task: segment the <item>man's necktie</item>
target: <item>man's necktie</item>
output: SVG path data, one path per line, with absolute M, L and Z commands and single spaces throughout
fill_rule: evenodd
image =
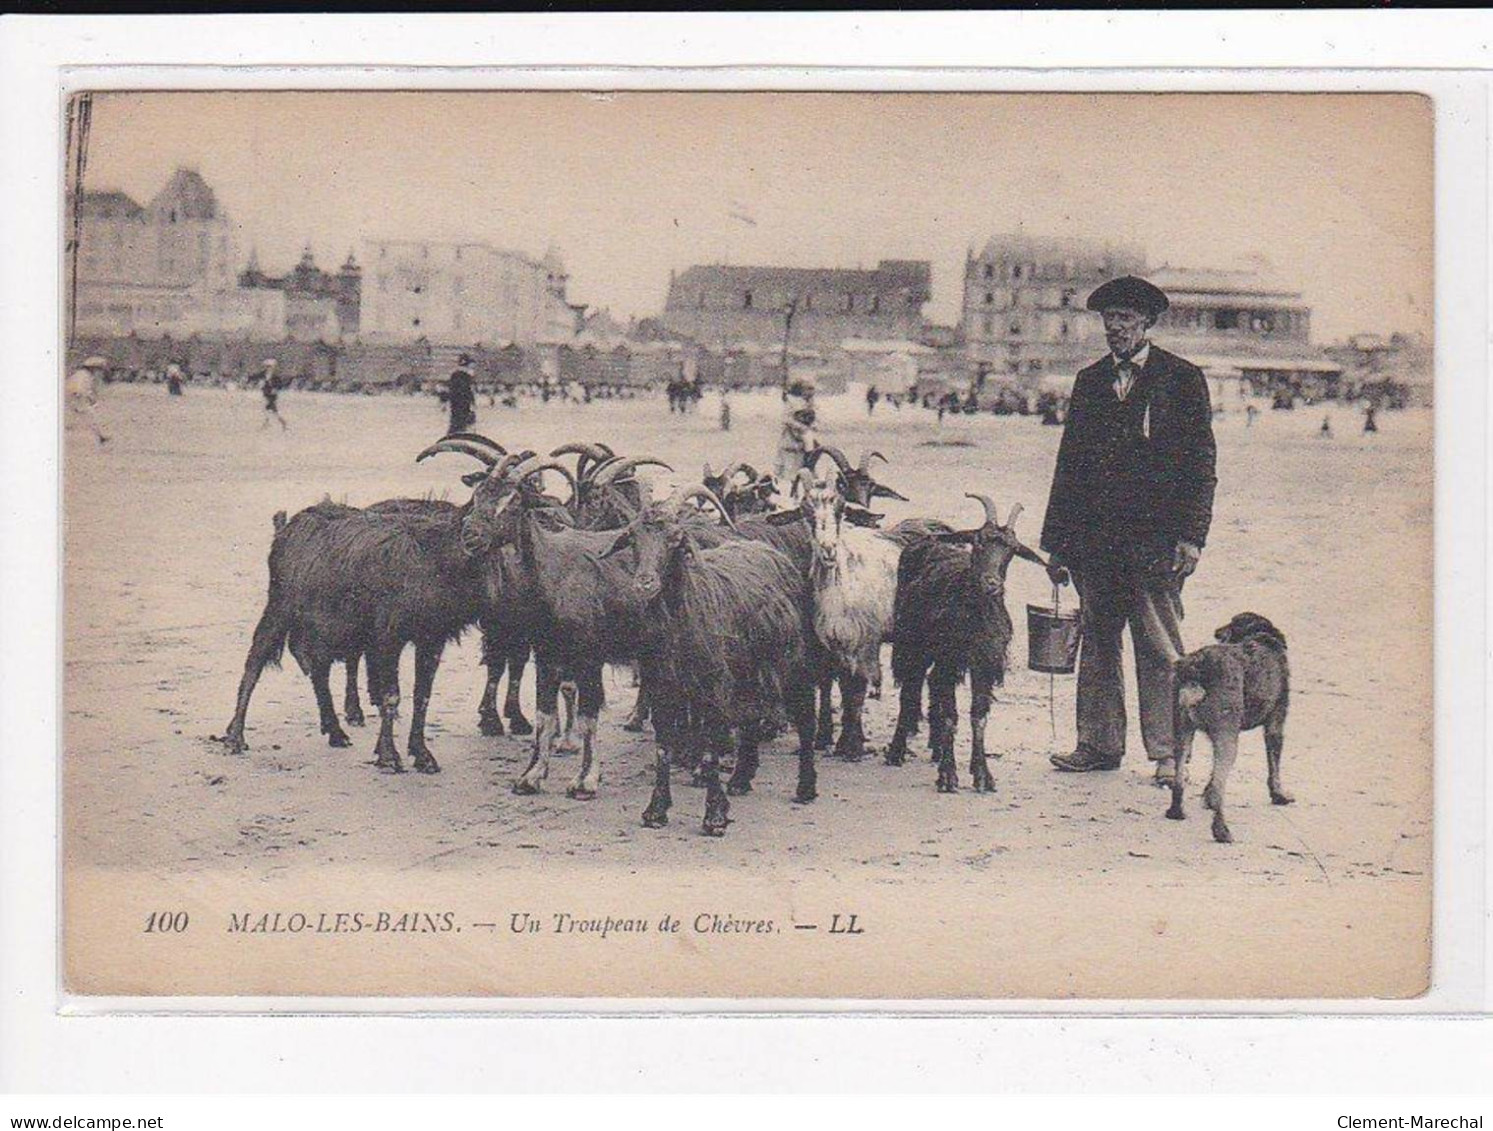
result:
M 1121 400 L 1125 399 L 1132 385 L 1134 374 L 1134 365 L 1127 361 L 1118 362 L 1116 368 L 1115 390 L 1117 397 Z

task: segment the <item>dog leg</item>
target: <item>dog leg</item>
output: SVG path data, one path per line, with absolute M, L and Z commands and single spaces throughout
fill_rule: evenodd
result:
M 1214 764 L 1210 781 L 1205 793 L 1205 803 L 1213 810 L 1212 835 L 1217 843 L 1232 843 L 1232 837 L 1224 814 L 1227 779 L 1237 756 L 1238 742 L 1238 730 L 1231 728 L 1211 736 L 1214 748 Z
M 1281 788 L 1280 775 L 1280 764 L 1283 751 L 1283 733 L 1284 719 L 1271 719 L 1264 727 L 1268 772 L 1267 785 L 1272 803 L 1278 805 L 1292 804 L 1294 797 Z
M 1174 740 L 1174 750 L 1175 762 L 1171 805 L 1166 814 L 1167 819 L 1178 820 L 1185 820 L 1184 799 L 1185 786 L 1187 779 L 1187 769 L 1191 759 L 1193 742 L 1195 737 L 1195 727 L 1179 719 Z

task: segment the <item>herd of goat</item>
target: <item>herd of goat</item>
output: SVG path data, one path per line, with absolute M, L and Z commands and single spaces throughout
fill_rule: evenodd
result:
M 363 723 L 356 669 L 365 663 L 369 698 L 381 717 L 375 764 L 389 772 L 403 769 L 394 729 L 401 703 L 399 660 L 407 644 L 415 648 L 414 689 L 407 749 L 416 771 L 439 772 L 423 731 L 432 687 L 444 646 L 479 625 L 488 680 L 478 714 L 483 734 L 533 734 L 533 755 L 513 791 L 537 793 L 561 742 L 579 747 L 579 767 L 567 795 L 594 798 L 602 775 L 596 731 L 606 663 L 636 664 L 639 696 L 626 729 L 653 727 L 657 738 L 656 782 L 642 822 L 652 828 L 668 822 L 671 766 L 688 766 L 705 789 L 704 833 L 721 836 L 727 826 L 728 796 L 750 792 L 760 744 L 786 725 L 797 734 L 797 802 L 816 799 L 816 748 L 853 761 L 865 754 L 864 700 L 881 693 L 881 647 L 889 641 L 901 707 L 886 761 L 900 764 L 921 721 L 923 684 L 928 686 L 929 739 L 940 791 L 955 792 L 956 686 L 970 679 L 971 780 L 975 790 L 994 789 L 983 744 L 993 686 L 1002 682 L 1013 627 L 1003 600 L 1006 571 L 1014 556 L 1046 564 L 1015 535 L 1016 505 L 1002 523 L 989 497 L 968 495 L 984 508 L 981 524 L 962 531 L 932 519 L 908 519 L 883 530 L 874 500 L 904 497 L 872 476 L 873 451 L 856 465 L 835 447 L 822 447 L 789 484 L 737 462 L 666 498 L 655 499 L 637 470 L 662 460 L 619 457 L 603 443 L 570 443 L 547 454 L 512 452 L 476 433 L 457 433 L 436 442 L 417 457 L 461 453 L 483 465 L 462 478 L 473 494 L 464 505 L 437 499 L 397 499 L 360 509 L 326 500 L 291 517 L 276 514 L 266 606 L 255 629 L 225 743 L 242 753 L 247 709 L 260 674 L 288 648 L 313 684 L 323 732 L 332 746 L 349 746 L 329 686 L 333 664 L 346 666 L 345 721 Z M 536 720 L 531 726 L 518 705 L 523 671 L 532 654 L 536 672 Z M 549 493 L 546 473 L 564 478 L 568 497 Z M 835 737 L 831 694 L 839 685 L 842 723 Z M 505 672 L 508 683 L 501 717 L 496 698 Z

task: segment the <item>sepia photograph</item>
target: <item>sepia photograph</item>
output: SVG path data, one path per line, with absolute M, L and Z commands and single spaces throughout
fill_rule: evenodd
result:
M 66 98 L 59 391 L 62 414 L 60 949 L 64 991 L 79 997 L 280 997 L 921 1002 L 1411 999 L 1431 986 L 1433 786 L 1433 102 L 1418 93 L 975 93 L 593 90 L 95 90 Z

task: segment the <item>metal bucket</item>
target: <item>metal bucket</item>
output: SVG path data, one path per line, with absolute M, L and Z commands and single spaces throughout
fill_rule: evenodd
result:
M 1033 671 L 1050 674 L 1071 674 L 1075 670 L 1080 642 L 1080 611 L 1065 611 L 1055 602 L 1052 607 L 1028 605 L 1028 666 Z

